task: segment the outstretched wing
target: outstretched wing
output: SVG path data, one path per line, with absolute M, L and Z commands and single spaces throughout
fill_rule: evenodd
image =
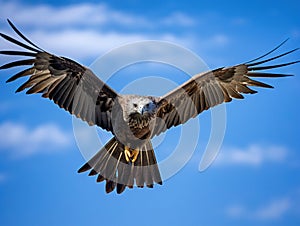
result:
M 250 89 L 249 86 L 254 86 L 268 88 L 273 88 L 272 86 L 252 79 L 251 78 L 263 77 L 267 78 L 284 77 L 290 75 L 284 74 L 277 74 L 265 72 L 261 72 L 261 70 L 265 70 L 282 67 L 300 62 L 300 61 L 289 62 L 282 64 L 267 66 L 261 66 L 261 64 L 271 61 L 289 54 L 299 49 L 292 50 L 271 58 L 263 60 L 260 60 L 273 52 L 286 42 L 285 40 L 284 42 L 266 54 L 246 63 L 226 68 L 221 68 L 208 72 L 203 73 L 196 75 L 185 83 L 164 96 L 162 98 L 159 103 L 160 106 L 156 115 L 163 120 L 158 120 L 154 128 L 153 135 L 157 135 L 173 126 L 176 126 L 184 123 L 190 119 L 195 117 L 201 112 L 224 102 L 230 102 L 233 98 L 242 99 L 244 98 L 242 94 L 255 94 L 257 91 Z
M 118 94 L 97 77 L 92 71 L 70 59 L 63 57 L 58 57 L 43 50 L 34 44 L 29 40 L 8 20 L 9 24 L 13 29 L 27 44 L 21 42 L 0 32 L 1 36 L 8 41 L 22 47 L 29 51 L 0 51 L 0 54 L 9 55 L 24 56 L 28 58 L 13 62 L 8 63 L 0 67 L 0 69 L 4 69 L 13 68 L 19 66 L 27 66 L 29 67 L 8 79 L 7 83 L 23 77 L 27 76 L 30 78 L 15 91 L 18 92 L 28 89 L 26 94 L 41 93 L 43 98 L 48 98 L 65 110 L 87 122 L 91 125 L 95 124 L 109 131 L 112 131 L 111 118 L 111 111 L 114 101 Z

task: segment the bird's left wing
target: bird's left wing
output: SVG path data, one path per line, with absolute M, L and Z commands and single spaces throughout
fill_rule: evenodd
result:
M 42 93 L 42 97 L 48 98 L 64 109 L 92 125 L 96 124 L 102 128 L 112 132 L 111 117 L 111 111 L 114 101 L 118 94 L 102 81 L 89 69 L 68 58 L 56 56 L 43 50 L 34 44 L 29 40 L 8 20 L 9 24 L 13 29 L 27 44 L 21 42 L 0 32 L 0 36 L 10 42 L 24 48 L 29 51 L 0 51 L 0 54 L 9 55 L 24 56 L 29 58 L 13 62 L 8 63 L 0 67 L 0 69 L 6 69 L 21 66 L 28 66 L 30 67 L 16 74 L 7 80 L 7 83 L 28 75 L 29 79 L 15 91 L 18 92 L 28 89 L 26 94 L 38 93 Z
M 152 136 L 157 135 L 174 126 L 176 126 L 184 123 L 190 119 L 195 117 L 203 111 L 215 106 L 224 102 L 230 102 L 233 98 L 242 99 L 244 98 L 242 94 L 255 94 L 257 91 L 250 89 L 249 86 L 254 86 L 268 88 L 273 88 L 272 86 L 252 79 L 253 78 L 261 77 L 270 78 L 290 76 L 285 74 L 278 74 L 265 72 L 261 72 L 261 70 L 266 70 L 285 66 L 297 63 L 299 63 L 300 61 L 289 62 L 282 64 L 267 66 L 261 66 L 261 64 L 271 61 L 284 56 L 298 50 L 297 48 L 274 57 L 264 60 L 260 60 L 280 47 L 285 41 L 266 54 L 246 63 L 226 68 L 221 68 L 208 72 L 203 73 L 196 75 L 186 82 L 161 98 L 157 115 L 161 120 L 157 120 Z

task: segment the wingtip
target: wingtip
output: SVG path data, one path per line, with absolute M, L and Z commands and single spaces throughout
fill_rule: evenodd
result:
M 273 77 L 276 78 L 288 77 L 292 77 L 296 75 L 293 74 L 273 74 Z
M 282 43 L 282 45 L 287 42 L 290 38 L 291 37 L 287 37 Z
M 296 75 L 291 74 L 286 74 L 283 76 L 281 77 L 292 77 Z
M 256 58 L 246 62 L 243 64 L 248 64 L 254 62 L 263 58 L 269 55 L 278 49 L 283 45 L 290 39 L 288 38 L 286 38 L 286 39 L 273 49 L 266 53 Z
M 10 78 L 6 80 L 6 83 L 9 83 L 13 81 L 12 78 Z
M 12 21 L 11 20 L 7 18 L 7 21 L 10 26 L 14 29 L 16 28 Z
M 10 19 L 8 18 L 6 19 L 9 24 L 11 25 L 12 23 Z
M 16 93 L 18 93 L 22 91 L 23 90 L 20 86 L 15 92 Z

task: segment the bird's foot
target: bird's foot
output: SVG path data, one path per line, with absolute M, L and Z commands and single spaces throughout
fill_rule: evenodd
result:
M 131 160 L 133 164 L 137 159 L 139 154 L 139 150 L 138 149 L 134 149 L 132 152 L 132 157 L 131 155 L 132 159 L 133 160 Z
M 130 153 L 130 148 L 127 146 L 125 146 L 124 155 L 125 153 L 125 158 L 127 162 L 130 162 L 131 152 Z
M 139 154 L 139 150 L 137 149 L 132 150 L 127 146 L 125 146 L 124 152 L 126 161 L 129 162 L 135 163 L 134 162 L 136 161 Z

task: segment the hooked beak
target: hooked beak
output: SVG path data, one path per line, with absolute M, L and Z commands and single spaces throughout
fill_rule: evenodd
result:
M 142 106 L 141 105 L 138 109 L 138 111 L 142 116 L 145 111 L 144 107 Z

